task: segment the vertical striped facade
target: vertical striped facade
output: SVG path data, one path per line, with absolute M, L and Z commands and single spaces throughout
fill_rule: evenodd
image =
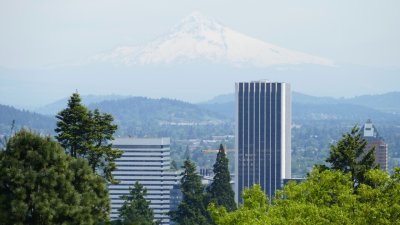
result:
M 169 138 L 151 139 L 125 138 L 121 138 L 113 141 L 113 147 L 123 151 L 122 157 L 116 160 L 117 168 L 113 173 L 115 179 L 121 182 L 115 185 L 109 185 L 109 193 L 111 200 L 111 220 L 118 219 L 119 214 L 118 209 L 122 206 L 123 202 L 119 196 L 129 193 L 129 188 L 137 181 L 143 185 L 147 190 L 147 196 L 144 197 L 151 202 L 149 207 L 153 209 L 155 219 L 160 221 L 162 225 L 170 224 L 170 220 L 166 213 L 170 211 L 170 205 L 171 191 L 174 185 L 179 185 L 180 177 L 178 172 L 170 170 L 170 142 Z
M 236 152 L 235 157 L 236 164 L 235 169 L 235 198 L 238 203 L 242 203 L 241 194 L 245 187 L 250 187 L 254 184 L 260 184 L 265 193 L 271 200 L 275 194 L 276 190 L 281 188 L 283 178 L 291 178 L 291 94 L 290 85 L 286 83 L 282 83 L 265 81 L 257 81 L 255 82 L 242 82 L 236 83 L 235 91 L 236 97 L 236 133 L 235 148 Z

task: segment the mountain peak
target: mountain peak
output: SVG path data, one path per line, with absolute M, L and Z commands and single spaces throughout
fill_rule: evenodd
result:
M 167 64 L 190 62 L 194 60 L 199 60 L 214 63 L 223 63 L 235 66 L 265 67 L 276 65 L 288 65 L 311 64 L 330 66 L 335 65 L 331 60 L 307 54 L 286 49 L 248 36 L 222 25 L 212 18 L 204 15 L 198 12 L 193 12 L 187 16 L 166 35 L 160 37 L 154 41 L 142 46 L 132 46 L 118 47 L 110 53 L 101 54 L 94 57 L 94 61 L 107 61 L 118 64 L 129 65 L 133 65 L 137 64 L 142 65 Z
M 195 11 L 187 16 L 176 26 L 174 30 L 189 31 L 206 29 L 219 30 L 223 28 L 224 27 L 215 20 L 215 19 L 204 15 L 199 12 Z

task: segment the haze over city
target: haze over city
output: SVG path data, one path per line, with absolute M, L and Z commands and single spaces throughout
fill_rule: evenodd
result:
M 253 1 L 247 2 L 213 1 L 191 2 L 174 0 L 166 2 L 150 1 L 62 1 L 56 2 L 43 0 L 34 2 L 16 1 L 0 1 L 0 26 L 2 33 L 0 40 L 0 103 L 33 109 L 66 97 L 77 90 L 82 94 L 108 95 L 113 94 L 121 95 L 174 98 L 192 102 L 203 102 L 219 94 L 233 93 L 234 82 L 267 79 L 292 83 L 293 90 L 317 96 L 349 97 L 368 94 L 379 94 L 400 90 L 400 45 L 398 41 L 400 37 L 400 18 L 398 1 L 350 1 L 321 2 L 317 1 L 298 2 L 288 1 Z
M 0 224 L 45 224 L 124 225 L 131 224 L 154 225 L 202 225 L 361 224 L 398 224 L 400 220 L 400 147 L 400 0 L 320 1 L 316 0 L 296 1 L 249 0 L 245 1 L 211 0 L 194 1 L 180 0 L 157 1 L 153 0 L 58 0 L 0 0 Z

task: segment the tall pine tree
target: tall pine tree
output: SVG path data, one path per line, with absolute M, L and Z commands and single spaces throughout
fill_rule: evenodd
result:
M 183 197 L 183 199 L 176 211 L 171 211 L 169 214 L 172 220 L 176 222 L 180 225 L 205 225 L 209 224 L 210 217 L 206 209 L 205 204 L 205 199 L 204 188 L 201 182 L 201 178 L 196 172 L 196 168 L 194 163 L 188 159 L 184 163 L 184 170 L 182 174 L 181 185 L 181 190 Z
M 218 206 L 223 206 L 229 211 L 237 210 L 236 204 L 234 200 L 234 192 L 232 189 L 230 182 L 230 175 L 228 167 L 228 159 L 226 155 L 226 151 L 224 145 L 221 144 L 217 156 L 216 161 L 213 167 L 214 177 L 213 181 L 209 187 L 208 185 L 207 192 L 207 199 L 208 199 L 207 203 L 213 203 Z
M 354 126 L 350 133 L 345 133 L 342 137 L 336 144 L 331 146 L 330 151 L 330 156 L 325 160 L 331 164 L 330 169 L 333 170 L 339 170 L 346 173 L 350 173 L 352 177 L 353 181 L 353 187 L 357 188 L 360 184 L 365 182 L 365 173 L 372 169 L 376 169 L 379 167 L 375 163 L 374 148 L 366 149 L 367 141 L 361 137 L 358 126 Z
M 88 146 L 90 145 L 88 141 L 88 134 L 90 130 L 90 118 L 89 111 L 86 107 L 81 104 L 81 99 L 78 93 L 74 93 L 71 97 L 68 102 L 68 107 L 57 114 L 56 117 L 58 119 L 57 124 L 55 131 L 58 134 L 56 138 L 69 155 L 76 158 L 81 156 L 85 156 Z
M 125 199 L 123 206 L 119 209 L 121 222 L 118 224 L 125 225 L 154 225 L 158 223 L 153 222 L 154 217 L 153 216 L 153 211 L 149 207 L 149 202 L 143 197 L 147 194 L 147 190 L 137 181 L 131 189 L 130 188 L 130 193 L 121 197 L 124 201 Z
M 93 170 L 100 170 L 105 178 L 113 183 L 117 183 L 113 178 L 112 173 L 116 168 L 115 159 L 119 158 L 123 153 L 119 150 L 112 148 L 112 144 L 108 142 L 114 139 L 113 135 L 117 129 L 117 125 L 112 124 L 113 120 L 112 114 L 102 113 L 96 108 L 93 113 L 90 113 L 91 123 L 89 135 L 88 134 L 90 145 L 87 154 L 87 159 Z
M 81 103 L 81 99 L 78 93 L 73 93 L 68 102 L 68 107 L 57 114 L 56 118 L 58 119 L 55 131 L 57 133 L 56 138 L 65 149 L 67 153 L 76 158 L 82 158 L 88 160 L 89 164 L 94 172 L 101 174 L 108 181 L 112 183 L 118 183 L 114 180 L 111 172 L 116 169 L 116 166 L 114 160 L 122 155 L 122 151 L 113 148 L 109 141 L 113 140 L 113 135 L 117 129 L 117 125 L 113 125 L 113 119 L 112 115 L 106 113 L 102 113 L 97 109 L 92 112 L 83 105 Z

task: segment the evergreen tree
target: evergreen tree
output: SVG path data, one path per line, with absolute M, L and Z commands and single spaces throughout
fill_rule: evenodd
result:
M 113 135 L 117 129 L 116 125 L 112 124 L 113 118 L 111 114 L 102 113 L 97 109 L 93 112 L 89 110 L 83 105 L 81 103 L 81 99 L 78 93 L 73 93 L 68 103 L 68 107 L 60 112 L 56 117 L 58 119 L 55 131 L 57 133 L 56 138 L 65 149 L 67 153 L 76 158 L 83 158 L 87 160 L 93 171 L 102 174 L 106 179 L 112 183 L 118 183 L 114 180 L 111 172 L 116 169 L 116 166 L 114 160 L 122 155 L 122 151 L 116 149 L 112 149 L 112 145 L 108 142 L 113 140 Z
M 95 169 L 101 170 L 105 178 L 112 183 L 117 183 L 113 178 L 112 173 L 116 168 L 115 159 L 121 157 L 122 151 L 112 148 L 112 144 L 108 142 L 114 139 L 113 135 L 117 129 L 117 125 L 112 124 L 113 118 L 111 114 L 102 113 L 96 108 L 93 113 L 90 113 L 91 123 L 89 135 L 90 146 L 87 153 L 87 157 L 88 161 L 91 166 L 93 171 L 97 170 Z
M 52 224 L 76 224 L 89 225 L 107 221 L 110 208 L 107 188 L 103 178 L 94 174 L 86 161 L 82 159 L 76 159 L 65 154 L 61 146 L 49 137 L 43 137 L 25 130 L 22 130 L 10 138 L 4 151 L 0 151 L 0 224 L 21 224 L 34 225 L 39 224 L 43 225 Z
M 178 207 L 177 211 L 171 211 L 169 214 L 172 220 L 176 222 L 180 225 L 194 225 L 192 224 L 204 225 L 209 224 L 209 215 L 204 204 L 205 203 L 204 198 L 205 197 L 203 185 L 202 185 L 200 176 L 196 172 L 196 168 L 194 163 L 188 159 L 184 163 L 184 170 L 182 174 L 181 185 L 181 190 L 183 197 L 182 201 Z
M 234 192 L 232 189 L 230 182 L 230 175 L 228 167 L 228 159 L 226 153 L 225 147 L 221 144 L 217 156 L 216 161 L 213 167 L 214 177 L 213 181 L 207 189 L 208 199 L 208 203 L 214 203 L 218 206 L 223 206 L 229 211 L 236 210 L 236 204 L 234 200 Z
M 154 218 L 152 209 L 149 208 L 149 203 L 144 197 L 148 191 L 138 182 L 136 182 L 133 188 L 130 188 L 130 193 L 121 197 L 125 201 L 122 207 L 119 209 L 121 221 L 120 222 L 121 225 L 152 225 L 157 224 L 153 220 Z
M 89 111 L 86 107 L 81 104 L 81 99 L 78 93 L 74 93 L 71 97 L 68 102 L 68 107 L 60 112 L 56 116 L 57 120 L 57 126 L 55 130 L 58 134 L 56 138 L 67 153 L 76 158 L 80 156 L 85 156 L 87 149 L 89 145 L 88 139 L 88 135 L 90 127 L 90 118 Z
M 375 163 L 374 148 L 366 149 L 367 141 L 361 137 L 358 126 L 354 126 L 350 133 L 343 134 L 342 139 L 339 140 L 336 145 L 331 145 L 330 156 L 325 160 L 331 164 L 330 169 L 335 170 L 339 170 L 345 173 L 350 173 L 353 180 L 353 185 L 355 189 L 358 185 L 365 182 L 365 174 L 368 170 L 379 168 Z

